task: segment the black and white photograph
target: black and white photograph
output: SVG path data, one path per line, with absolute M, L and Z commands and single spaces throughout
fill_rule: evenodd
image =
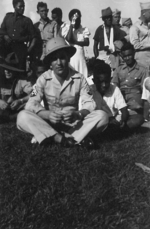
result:
M 30 0 L 0 0 L 0 7 L 0 229 L 150 229 L 150 0 L 46 0 L 42 1 Z

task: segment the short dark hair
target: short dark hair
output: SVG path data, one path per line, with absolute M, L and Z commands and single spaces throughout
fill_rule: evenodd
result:
M 129 42 L 128 42 L 124 44 L 121 49 L 121 52 L 128 50 L 133 50 L 134 52 L 134 46 Z
M 19 2 L 23 2 L 24 4 L 24 0 L 13 0 L 12 3 L 14 8 Z
M 95 65 L 94 72 L 93 77 L 94 75 L 94 79 L 96 79 L 97 75 L 100 74 L 107 74 L 111 79 L 111 67 L 107 64 L 103 62 L 102 62 L 99 64 Z
M 80 10 L 76 9 L 72 9 L 69 13 L 69 15 L 68 15 L 70 22 L 72 17 L 75 13 L 78 13 L 80 17 L 82 16 Z
M 58 17 L 62 18 L 62 12 L 61 8 L 55 7 L 57 8 L 54 8 L 51 12 L 52 14 L 56 14 Z
M 46 7 L 47 9 L 47 3 L 42 2 L 38 2 L 37 7 L 37 11 L 38 11 L 40 7 Z

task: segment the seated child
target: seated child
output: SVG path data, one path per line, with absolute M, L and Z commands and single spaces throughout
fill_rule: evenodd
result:
M 5 63 L 0 64 L 0 66 L 4 71 L 5 72 L 1 75 L 0 90 L 0 119 L 2 123 L 6 121 L 7 122 L 11 120 L 15 120 L 18 112 L 23 109 L 25 105 L 29 98 L 30 94 L 32 91 L 32 86 L 30 82 L 20 76 L 21 72 L 23 75 L 24 71 L 18 68 L 18 64 L 19 62 L 15 53 L 11 53 L 9 54 L 8 54 L 4 62 Z
M 108 113 L 109 117 L 109 125 L 120 128 L 126 127 L 130 129 L 137 127 L 138 119 L 138 114 L 134 114 L 130 115 L 127 108 L 127 105 L 120 90 L 116 85 L 112 84 L 111 83 L 111 69 L 109 65 L 104 63 L 96 67 L 94 71 L 94 84 L 95 90 L 92 90 L 97 106 L 97 109 L 99 109 L 99 105 L 101 100 L 101 96 L 102 96 L 104 101 L 103 104 L 103 110 Z
M 98 64 L 94 70 L 94 75 L 93 73 L 94 78 L 93 80 L 95 85 L 91 86 L 92 91 L 97 107 L 95 108 L 100 109 L 100 107 L 102 103 L 102 108 L 109 116 L 109 125 L 115 128 L 123 128 L 127 123 L 128 119 L 128 115 L 127 106 L 121 93 L 118 87 L 112 84 L 110 84 L 111 80 L 111 69 L 109 65 L 105 63 L 102 64 L 98 66 Z M 102 100 L 103 97 L 103 102 Z

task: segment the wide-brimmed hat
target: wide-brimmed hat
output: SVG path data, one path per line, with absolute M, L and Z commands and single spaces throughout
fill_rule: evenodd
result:
M 1 65 L 0 63 L 0 67 L 5 68 L 3 69 L 7 69 L 13 71 L 20 72 L 24 72 L 24 70 L 18 68 L 18 66 L 19 62 L 17 57 L 15 53 L 14 52 L 9 54 L 8 54 L 3 63 Z
M 76 48 L 70 45 L 66 42 L 64 38 L 60 37 L 56 37 L 51 39 L 47 42 L 46 47 L 46 55 L 43 61 L 44 61 L 44 62 L 46 65 L 51 58 L 54 52 L 61 49 L 65 49 L 68 54 L 69 57 L 71 57 L 75 54 L 76 50 Z
M 101 12 L 102 16 L 101 15 L 102 19 L 104 17 L 112 16 L 112 11 L 110 7 L 107 8 L 102 10 Z

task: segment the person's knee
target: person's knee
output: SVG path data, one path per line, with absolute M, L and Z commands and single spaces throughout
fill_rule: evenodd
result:
M 105 125 L 106 124 L 107 125 L 109 121 L 109 118 L 106 112 L 102 110 L 96 110 L 94 111 L 96 118 L 97 116 L 98 121 L 100 121 Z
M 27 122 L 28 120 L 28 116 L 26 111 L 24 110 L 23 110 L 20 112 L 19 113 L 17 117 L 17 127 L 22 126 L 22 124 Z
M 129 118 L 127 122 L 127 126 L 131 129 L 136 128 L 140 126 L 144 123 L 144 117 L 142 115 L 136 114 L 138 115 L 133 115 L 129 116 Z

